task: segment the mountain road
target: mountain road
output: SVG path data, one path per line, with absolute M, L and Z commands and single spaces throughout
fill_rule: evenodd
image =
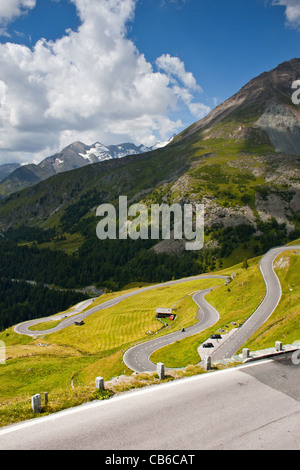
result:
M 124 363 L 131 369 L 137 372 L 150 371 L 156 371 L 156 366 L 149 359 L 153 352 L 163 347 L 190 336 L 200 333 L 216 323 L 220 317 L 218 312 L 203 298 L 213 289 L 207 289 L 193 294 L 193 300 L 199 306 L 197 317 L 199 320 L 196 324 L 182 331 L 180 330 L 147 342 L 135 346 L 126 351 L 123 357 Z
M 135 450 L 150 450 L 154 455 L 159 450 L 280 450 L 300 450 L 299 420 L 300 416 L 300 366 L 293 363 L 291 355 L 284 355 L 272 360 L 261 361 L 222 371 L 217 371 L 121 394 L 107 400 L 99 400 L 57 413 L 27 421 L 0 429 L 0 450 L 99 450 L 110 451 L 131 450 L 133 456 Z M 99 454 L 98 464 L 103 463 Z
M 144 292 L 162 287 L 174 285 L 190 281 L 206 279 L 227 279 L 227 276 L 209 275 L 202 274 L 200 275 L 194 276 L 177 280 L 170 281 L 155 285 L 147 286 L 119 296 L 113 299 L 106 301 L 99 305 L 85 310 L 96 299 L 89 299 L 80 303 L 76 306 L 70 312 L 43 318 L 27 321 L 17 325 L 14 327 L 14 331 L 19 334 L 30 336 L 39 336 L 56 332 L 61 330 L 71 325 L 75 322 L 79 322 L 96 312 L 113 306 L 128 298 Z M 52 328 L 47 330 L 30 330 L 30 327 L 52 320 L 59 320 L 63 319 L 59 324 Z
M 232 357 L 255 331 L 266 321 L 275 310 L 281 298 L 282 293 L 280 281 L 274 271 L 273 264 L 278 255 L 287 251 L 300 250 L 300 245 L 271 248 L 261 259 L 259 267 L 265 283 L 266 291 L 264 299 L 252 315 L 247 319 L 245 323 L 226 339 L 219 344 L 210 354 L 212 361 Z M 212 290 L 208 289 L 193 294 L 193 299 L 198 306 L 197 323 L 183 331 L 178 331 L 134 346 L 126 351 L 123 357 L 124 363 L 131 369 L 137 372 L 152 371 L 156 370 L 156 366 L 149 359 L 152 353 L 158 349 L 190 336 L 200 333 L 216 323 L 219 318 L 219 312 L 205 300 L 205 296 Z M 48 334 L 62 329 L 72 324 L 76 321 L 81 321 L 90 315 L 100 310 L 113 306 L 126 299 L 137 294 L 164 286 L 168 286 L 194 280 L 207 279 L 227 279 L 227 276 L 209 275 L 200 275 L 142 288 L 122 295 L 82 312 L 86 308 L 92 304 L 92 298 L 79 304 L 67 315 L 73 315 L 64 319 L 54 328 L 44 331 L 33 331 L 28 328 L 33 325 L 44 322 L 50 319 L 58 319 L 58 316 L 29 321 L 15 326 L 15 331 L 20 334 L 35 336 Z

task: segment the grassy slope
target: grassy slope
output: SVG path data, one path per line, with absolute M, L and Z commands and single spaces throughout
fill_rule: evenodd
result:
M 220 312 L 221 318 L 217 324 L 202 334 L 197 335 L 162 349 L 152 356 L 153 361 L 163 361 L 168 367 L 184 367 L 190 364 L 196 364 L 200 361 L 196 349 L 199 344 L 220 328 L 227 330 L 234 327 L 231 322 L 240 324 L 253 312 L 264 296 L 264 284 L 259 271 L 258 258 L 249 261 L 249 267 L 246 271 L 240 265 L 221 271 L 225 275 L 236 273 L 235 279 L 226 287 L 222 281 L 212 280 L 192 281 L 139 294 L 115 306 L 97 313 L 86 319 L 84 326 L 80 327 L 71 326 L 63 331 L 37 338 L 33 338 L 17 335 L 10 329 L 0 334 L 0 340 L 5 341 L 7 362 L 0 366 L 0 425 L 6 424 L 33 417 L 30 410 L 30 395 L 49 391 L 51 404 L 47 411 L 54 411 L 78 404 L 93 398 L 95 377 L 101 375 L 108 381 L 114 376 L 131 374 L 122 361 L 122 354 L 124 350 L 139 341 L 144 341 L 190 325 L 196 321 L 197 308 L 189 294 L 197 290 L 220 285 L 206 297 Z M 275 266 L 283 286 L 283 296 L 277 310 L 256 334 L 247 343 L 248 348 L 256 349 L 274 345 L 275 340 L 281 340 L 284 344 L 300 339 L 300 326 L 299 322 L 300 306 L 299 274 L 300 256 L 292 251 L 278 257 Z M 173 307 L 177 315 L 176 321 L 165 328 L 155 318 L 155 310 L 158 306 Z M 99 297 L 99 304 L 108 298 L 118 294 L 114 293 Z
M 222 328 L 225 332 L 233 328 L 232 321 L 238 325 L 244 322 L 247 317 L 252 313 L 262 300 L 265 292 L 264 283 L 259 271 L 258 264 L 258 260 L 252 260 L 247 270 L 241 268 L 241 264 L 236 266 L 230 271 L 235 272 L 236 276 L 234 280 L 227 286 L 223 285 L 216 289 L 206 296 L 206 300 L 216 308 L 220 314 L 220 319 L 216 324 L 204 332 L 166 347 L 156 352 L 151 356 L 151 360 L 155 362 L 164 362 L 167 367 L 185 367 L 189 364 L 195 364 L 199 363 L 200 359 L 197 351 L 197 347 L 219 329 Z M 255 290 L 255 296 L 252 295 Z
M 255 210 L 255 190 L 265 184 L 265 173 L 268 169 L 270 163 L 257 160 L 257 156 L 274 154 L 274 149 L 268 140 L 258 134 L 256 138 L 240 139 L 233 135 L 236 128 L 246 129 L 252 124 L 238 120 L 227 123 L 219 124 L 208 138 L 202 139 L 202 132 L 197 132 L 187 141 L 180 141 L 157 151 L 139 156 L 126 158 L 89 166 L 54 176 L 36 186 L 14 194 L 0 202 L 0 221 L 4 225 L 20 223 L 38 224 L 44 228 L 58 227 L 65 208 L 84 198 L 89 191 L 97 191 L 98 197 L 88 209 L 94 214 L 93 207 L 107 201 L 114 202 L 118 196 L 126 194 L 129 199 L 136 196 L 136 200 L 142 200 L 148 203 L 162 202 L 162 197 L 170 203 L 177 202 L 180 197 L 201 201 L 203 197 L 213 197 L 220 206 L 227 207 L 245 206 L 243 199 Z M 45 246 L 68 251 L 78 248 L 82 243 L 80 235 L 64 234 L 68 240 L 64 243 L 54 241 L 45 245 L 41 244 L 41 249 Z M 189 183 L 184 193 L 171 187 L 182 174 L 189 178 Z M 252 170 L 259 166 L 263 173 L 256 177 Z M 96 226 L 96 219 L 90 222 Z M 298 166 L 295 158 L 294 166 Z M 275 183 L 274 189 L 278 190 Z M 235 162 L 239 163 L 236 167 Z
M 268 320 L 250 339 L 244 347 L 254 350 L 273 347 L 276 340 L 280 341 L 284 344 L 289 344 L 300 340 L 300 287 L 299 283 L 300 261 L 300 255 L 293 252 L 288 252 L 278 257 L 274 265 L 275 271 L 279 278 L 282 286 L 282 297 L 279 305 L 275 312 Z
M 85 320 L 84 326 L 80 327 L 72 326 L 60 332 L 35 339 L 15 334 L 11 328 L 0 334 L 0 340 L 5 341 L 7 362 L 0 366 L 0 425 L 33 417 L 30 410 L 29 400 L 33 394 L 48 391 L 52 405 L 52 411 L 76 404 L 93 397 L 94 381 L 96 376 L 101 375 L 107 380 L 115 376 L 133 373 L 122 363 L 122 351 L 133 343 L 154 337 L 148 331 L 159 334 L 166 334 L 183 326 L 188 326 L 196 321 L 196 309 L 188 295 L 190 292 L 218 284 L 219 280 L 205 280 L 201 281 L 191 281 L 175 286 L 161 288 L 135 296 L 114 307 L 98 312 Z M 178 316 L 177 321 L 167 328 L 162 328 L 162 324 L 155 319 L 155 311 L 158 306 L 174 307 Z M 114 293 L 100 297 L 99 303 L 118 294 Z
M 99 163 L 56 175 L 32 187 L 13 194 L 0 202 L 0 218 L 5 224 L 9 223 L 16 224 L 24 223 L 39 224 L 46 227 L 51 227 L 58 224 L 64 209 L 67 205 L 72 204 L 91 191 L 96 191 L 99 196 L 94 206 L 108 201 L 113 202 L 120 195 L 126 194 L 130 198 L 139 193 L 158 186 L 163 180 L 177 177 L 187 169 L 186 150 L 180 144 L 169 147 L 137 156 L 132 156 Z
M 144 340 L 152 336 L 146 332 L 157 333 L 163 325 L 155 319 L 155 311 L 157 307 L 174 307 L 174 310 L 177 315 L 177 320 L 163 333 L 171 332 L 175 329 L 189 326 L 195 322 L 195 310 L 182 316 L 182 311 L 177 307 L 177 303 L 185 298 L 190 292 L 219 284 L 219 280 L 205 280 L 203 281 L 192 281 L 178 285 L 167 287 L 162 287 L 127 299 L 121 303 L 113 307 L 100 311 L 96 314 L 89 317 L 85 320 L 85 324 L 82 329 L 73 327 L 61 331 L 50 336 L 47 340 L 59 344 L 70 345 L 83 352 L 107 354 L 116 348 L 124 348 L 133 342 L 139 340 Z M 85 334 L 88 335 L 89 341 L 87 344 Z
M 234 327 L 231 323 L 241 324 L 248 316 L 252 314 L 262 300 L 265 294 L 265 288 L 263 280 L 260 274 L 258 265 L 259 259 L 249 261 L 249 268 L 245 270 L 241 269 L 241 265 L 237 266 L 235 270 L 237 277 L 227 286 L 222 286 L 210 293 L 206 298 L 220 313 L 220 319 L 218 323 L 204 332 L 166 347 L 154 353 L 151 357 L 152 362 L 164 362 L 167 367 L 185 367 L 189 364 L 199 364 L 199 356 L 196 348 L 220 328 L 226 331 Z M 267 321 L 249 340 L 243 347 L 247 347 L 253 350 L 262 349 L 274 346 L 275 341 L 280 340 L 284 345 L 300 339 L 300 289 L 299 284 L 300 258 L 299 254 L 294 254 L 292 251 L 278 257 L 275 264 L 275 270 L 281 282 L 283 294 L 279 305 L 275 312 Z

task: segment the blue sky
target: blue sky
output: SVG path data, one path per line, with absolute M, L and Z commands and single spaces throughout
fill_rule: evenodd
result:
M 13 161 L 36 162 L 76 140 L 89 144 L 99 141 L 107 145 L 130 141 L 151 145 L 159 140 L 163 141 L 203 117 L 218 104 L 233 95 L 252 78 L 286 60 L 299 56 L 300 22 L 300 0 L 8 0 L 0 0 L 0 164 Z

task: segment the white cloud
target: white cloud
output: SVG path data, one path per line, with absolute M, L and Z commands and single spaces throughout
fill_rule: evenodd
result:
M 204 117 L 212 109 L 209 107 L 202 103 L 193 101 L 195 92 L 201 93 L 204 90 L 198 85 L 196 80 L 192 73 L 185 70 L 185 64 L 177 57 L 173 57 L 168 54 L 164 54 L 155 61 L 159 69 L 166 73 L 169 79 L 175 95 L 187 106 L 190 112 L 195 118 L 200 119 Z
M 177 57 L 173 57 L 168 54 L 164 54 L 156 60 L 157 66 L 161 69 L 168 74 L 168 76 L 177 78 L 181 80 L 184 85 L 188 88 L 195 90 L 202 91 L 201 87 L 197 83 L 192 73 L 185 70 L 185 66 L 183 62 Z
M 300 0 L 272 0 L 272 5 L 276 6 L 285 6 L 285 13 L 288 26 L 289 25 L 296 28 L 300 27 Z
M 164 55 L 157 60 L 157 71 L 152 66 L 126 36 L 128 22 L 133 20 L 136 0 L 73 0 L 82 23 L 77 31 L 68 31 L 65 36 L 55 41 L 39 40 L 32 49 L 12 43 L 0 44 L 0 160 L 27 159 L 31 153 L 37 160 L 78 139 L 90 145 L 98 140 L 107 144 L 128 141 L 149 145 L 167 138 L 182 127 L 182 121 L 168 118 L 169 111 L 184 105 L 195 116 L 203 117 L 209 110 L 204 104 L 194 102 L 194 94 L 202 91 L 193 75 L 185 69 L 184 63 L 175 57 Z M 33 8 L 35 0 L 13 1 L 16 13 L 4 9 L 4 2 L 0 0 L 0 14 L 11 18 L 24 8 Z
M 0 24 L 7 25 L 11 21 L 17 17 L 25 13 L 29 10 L 35 7 L 36 3 L 36 0 L 0 0 Z M 5 35 L 5 28 L 1 28 L 1 30 Z

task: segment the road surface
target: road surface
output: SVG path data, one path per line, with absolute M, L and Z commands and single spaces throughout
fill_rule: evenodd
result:
M 296 250 L 300 249 L 300 245 L 291 246 L 277 247 L 270 250 L 261 258 L 259 266 L 266 286 L 266 294 L 264 300 L 246 322 L 224 341 L 220 343 L 216 349 L 212 351 L 210 355 L 213 361 L 232 357 L 252 335 L 270 316 L 276 308 L 280 300 L 282 293 L 281 286 L 278 278 L 273 269 L 273 264 L 277 256 L 286 251 Z M 156 368 L 149 358 L 154 351 L 183 338 L 189 336 L 199 333 L 216 323 L 219 318 L 218 313 L 204 298 L 208 291 L 200 291 L 194 299 L 199 307 L 198 316 L 200 321 L 195 325 L 187 329 L 184 333 L 180 331 L 166 335 L 158 339 L 146 342 L 133 347 L 127 351 L 124 356 L 124 362 L 131 369 L 138 372 L 148 371 L 152 371 Z M 98 311 L 115 305 L 129 297 L 158 287 L 177 284 L 191 280 L 195 280 L 212 278 L 221 279 L 227 279 L 227 276 L 209 275 L 201 275 L 147 287 L 125 294 L 105 302 L 99 306 L 91 308 L 85 312 L 79 314 L 66 319 L 61 322 L 53 329 L 45 331 L 29 331 L 28 326 L 49 320 L 45 319 L 34 320 L 20 324 L 15 327 L 15 331 L 18 333 L 32 336 L 43 335 L 58 331 L 72 324 L 76 321 L 84 320 L 88 316 Z
M 219 319 L 219 314 L 216 309 L 211 306 L 204 298 L 212 289 L 205 289 L 207 290 L 200 291 L 193 295 L 193 299 L 198 306 L 199 307 L 197 317 L 199 321 L 194 325 L 188 328 L 187 327 L 183 333 L 181 330 L 135 346 L 126 351 L 123 357 L 124 363 L 131 369 L 137 372 L 150 371 L 156 371 L 156 366 L 149 359 L 153 352 L 165 346 L 188 337 L 199 333 L 214 325 Z
M 20 334 L 32 336 L 40 335 L 42 333 L 38 331 L 36 332 L 29 329 L 30 327 L 40 323 L 43 323 L 49 321 L 56 321 L 61 320 L 65 318 L 69 320 L 64 321 L 65 325 L 74 323 L 74 316 L 80 313 L 95 301 L 94 297 L 93 299 L 88 299 L 77 304 L 68 312 L 38 319 L 31 320 L 17 325 L 14 327 L 14 331 Z M 52 332 L 57 330 L 57 327 L 47 331 L 47 333 Z M 72 319 L 68 318 L 72 316 Z
M 300 249 L 300 245 L 286 247 L 277 247 L 270 250 L 262 257 L 259 265 L 266 287 L 266 294 L 264 300 L 247 321 L 231 335 L 228 335 L 228 339 L 222 341 L 214 351 L 207 350 L 206 355 L 210 355 L 213 361 L 232 357 L 262 324 L 266 321 L 276 308 L 280 300 L 282 294 L 280 282 L 274 271 L 273 266 L 274 261 L 279 254 L 285 251 L 290 251 L 294 249 Z M 125 364 L 132 370 L 139 372 L 156 370 L 156 366 L 151 362 L 149 358 L 153 352 L 167 345 L 184 338 L 201 332 L 213 325 L 219 320 L 219 314 L 204 298 L 210 290 L 206 290 L 198 293 L 194 298 L 199 307 L 198 318 L 203 317 L 203 321 L 199 322 L 184 333 L 179 332 L 170 334 L 158 339 L 137 345 L 127 351 L 123 357 Z
M 282 295 L 282 291 L 280 282 L 273 268 L 273 264 L 278 255 L 286 251 L 296 250 L 300 250 L 300 245 L 293 246 L 277 247 L 270 250 L 261 258 L 259 266 L 266 286 L 266 294 L 262 302 L 252 315 L 247 320 L 240 328 L 222 344 L 211 354 L 212 362 L 220 359 L 232 357 L 266 320 L 272 315 L 279 303 Z
M 32 320 L 19 324 L 14 327 L 15 332 L 23 335 L 32 336 L 38 336 L 53 333 L 61 330 L 71 325 L 75 322 L 79 322 L 96 312 L 111 307 L 128 298 L 141 293 L 158 288 L 158 287 L 169 286 L 185 282 L 204 279 L 227 279 L 227 276 L 211 275 L 199 275 L 191 277 L 167 282 L 142 288 L 119 296 L 113 299 L 107 301 L 95 307 L 90 308 L 85 312 L 74 315 L 74 310 L 68 313 L 68 317 L 62 321 L 54 328 L 42 331 L 33 331 L 29 329 L 31 326 L 46 322 L 50 320 L 57 320 L 63 318 L 67 315 L 65 314 Z M 81 311 L 87 307 L 95 299 L 89 299 L 77 305 L 80 307 Z
M 244 450 L 248 449 L 279 450 L 300 450 L 300 365 L 292 364 L 291 355 L 284 355 L 270 361 L 260 361 L 225 371 L 209 373 L 156 386 L 147 387 L 142 390 L 125 393 L 109 400 L 97 401 L 51 415 L 0 429 L 0 450 L 114 450 L 131 450 L 134 456 L 134 450 L 188 450 Z

